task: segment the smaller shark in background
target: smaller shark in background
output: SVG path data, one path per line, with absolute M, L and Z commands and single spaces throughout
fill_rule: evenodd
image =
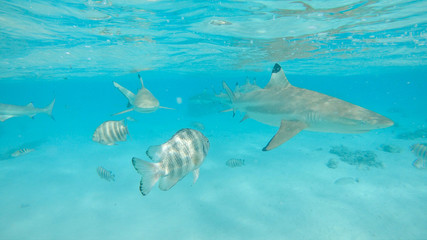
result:
M 31 117 L 32 118 L 37 114 L 41 113 L 45 113 L 49 115 L 53 120 L 52 111 L 55 102 L 55 98 L 49 105 L 44 108 L 38 108 L 34 107 L 33 103 L 30 103 L 24 106 L 5 104 L 0 103 L 0 121 L 4 121 L 10 118 L 16 117 L 27 116 Z
M 272 71 L 271 78 L 266 87 L 257 89 L 255 88 L 248 92 L 233 93 L 224 81 L 223 86 L 227 93 L 231 101 L 233 108 L 233 116 L 236 109 L 246 113 L 241 121 L 250 118 L 265 124 L 279 127 L 278 132 L 263 149 L 263 151 L 268 151 L 279 146 L 303 130 L 337 133 L 360 133 L 367 132 L 371 130 L 389 127 L 395 124 L 391 120 L 377 113 L 337 98 L 303 88 L 299 88 L 291 85 L 287 79 L 283 70 L 280 65 L 276 63 Z
M 143 113 L 150 113 L 155 111 L 159 108 L 169 109 L 173 110 L 175 109 L 160 106 L 158 101 L 148 89 L 144 87 L 143 81 L 140 75 L 138 74 L 142 87 L 143 88 L 139 89 L 136 95 L 127 89 L 115 82 L 113 82 L 114 86 L 119 89 L 119 91 L 129 100 L 128 107 L 132 107 L 121 112 L 112 115 L 117 115 L 136 110 L 135 111 Z

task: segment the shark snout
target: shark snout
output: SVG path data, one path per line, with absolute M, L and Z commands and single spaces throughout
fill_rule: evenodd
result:
M 390 119 L 386 117 L 382 116 L 378 116 L 380 117 L 373 118 L 366 121 L 364 121 L 364 125 L 369 128 L 374 129 L 378 129 L 390 127 L 394 125 L 394 122 Z
M 392 120 L 385 117 L 383 117 L 383 118 L 380 122 L 379 120 L 379 125 L 383 127 L 381 128 L 385 128 L 390 127 L 394 125 L 394 122 Z

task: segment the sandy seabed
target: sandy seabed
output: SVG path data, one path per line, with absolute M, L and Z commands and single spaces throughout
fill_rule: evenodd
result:
M 21 157 L 0 161 L 0 239 L 238 239 L 423 239 L 427 234 L 427 229 L 424 225 L 427 219 L 427 191 L 426 172 L 415 168 L 411 164 L 415 158 L 408 146 L 418 141 L 397 139 L 392 130 L 386 129 L 363 134 L 338 134 L 303 132 L 278 148 L 268 152 L 260 151 L 277 129 L 251 121 L 239 125 L 235 120 L 225 127 L 220 126 L 220 121 L 205 122 L 206 129 L 203 133 L 210 139 L 211 147 L 209 153 L 201 168 L 199 180 L 193 186 L 191 173 L 169 191 L 164 192 L 155 187 L 148 196 L 143 197 L 138 190 L 140 177 L 131 164 L 133 156 L 148 160 L 145 151 L 148 146 L 163 143 L 185 124 L 170 127 L 160 135 L 161 130 L 137 127 L 141 123 L 130 123 L 131 139 L 114 146 L 103 146 L 90 140 L 90 136 L 71 136 L 47 140 L 35 151 Z M 355 150 L 369 150 L 374 152 L 385 168 L 368 168 L 349 165 L 330 152 L 330 147 L 342 145 Z M 98 165 L 110 170 L 116 175 L 116 182 L 109 182 L 99 177 L 96 172 Z M 401 149 L 401 153 L 389 153 L 376 149 L 381 144 L 393 144 Z M 245 166 L 236 168 L 226 167 L 225 162 L 231 158 L 245 159 Z M 357 178 L 359 182 L 333 183 L 343 177 Z M 325 165 L 331 158 L 339 161 L 336 169 L 329 168 Z

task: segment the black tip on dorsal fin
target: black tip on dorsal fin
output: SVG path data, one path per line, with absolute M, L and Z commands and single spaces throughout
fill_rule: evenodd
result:
M 277 63 L 276 63 L 273 68 L 272 73 L 276 73 L 280 71 L 281 70 L 281 66 Z
M 143 89 L 144 87 L 144 86 L 142 78 L 139 73 L 138 75 L 138 79 L 139 77 L 142 87 Z

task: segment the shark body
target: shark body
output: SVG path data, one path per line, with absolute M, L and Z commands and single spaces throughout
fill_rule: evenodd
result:
M 338 133 L 360 133 L 367 132 L 371 130 L 389 127 L 395 124 L 391 120 L 377 113 L 337 98 L 307 89 L 292 86 L 287 79 L 280 65 L 276 64 L 273 69 L 270 81 L 265 88 L 261 88 L 245 93 L 234 94 L 224 81 L 223 86 L 229 96 L 233 106 L 233 113 L 237 110 L 246 113 L 241 121 L 250 118 L 268 125 L 280 127 L 277 133 L 263 149 L 264 152 L 275 148 L 282 144 L 303 130 Z
M 138 90 L 137 94 L 133 93 L 119 84 L 113 81 L 114 86 L 119 89 L 119 91 L 129 100 L 128 107 L 132 107 L 121 112 L 112 115 L 116 115 L 121 114 L 132 111 L 136 111 L 142 113 L 150 113 L 155 111 L 159 108 L 172 109 L 172 108 L 163 107 L 159 105 L 159 102 L 154 96 L 148 89 L 144 87 L 143 81 L 140 75 L 138 74 L 142 87 L 142 88 Z
M 49 115 L 52 119 L 53 118 L 52 114 L 52 110 L 55 102 L 55 98 L 49 105 L 44 108 L 38 108 L 34 107 L 33 103 L 30 103 L 24 106 L 13 105 L 9 104 L 4 104 L 0 103 L 0 121 L 4 121 L 10 118 L 16 117 L 27 116 L 31 117 L 32 118 L 37 114 L 41 113 L 45 113 Z

